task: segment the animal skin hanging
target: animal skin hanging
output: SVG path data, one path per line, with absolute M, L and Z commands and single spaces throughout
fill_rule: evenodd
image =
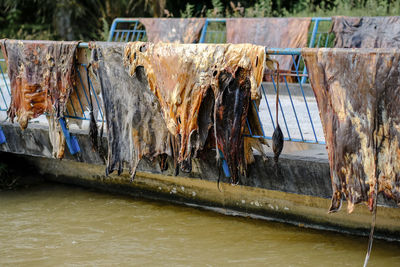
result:
M 136 42 L 127 44 L 125 51 L 125 64 L 130 67 L 130 74 L 134 77 L 137 68 L 141 66 L 144 68 L 150 89 L 157 98 L 160 104 L 163 117 L 169 131 L 176 139 L 177 163 L 182 171 L 188 172 L 192 170 L 191 161 L 204 146 L 211 128 L 215 128 L 217 147 L 217 154 L 221 151 L 229 167 L 232 177 L 232 182 L 237 183 L 239 173 L 245 173 L 246 168 L 245 144 L 243 135 L 249 108 L 249 100 L 260 100 L 259 88 L 264 73 L 265 47 L 247 44 L 190 44 L 150 43 Z M 260 124 L 258 120 L 251 119 L 250 121 Z M 256 130 L 258 125 L 253 125 Z M 246 149 L 247 154 L 251 149 Z

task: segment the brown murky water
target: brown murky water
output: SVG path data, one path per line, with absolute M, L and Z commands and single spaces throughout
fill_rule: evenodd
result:
M 277 223 L 225 216 L 192 208 L 142 200 L 96 192 L 76 187 L 72 187 L 56 184 L 44 184 L 26 189 L 0 192 L 0 266 L 48 266 L 71 265 L 110 266 L 112 265 L 129 266 L 260 266 L 362 266 L 367 245 L 367 239 L 351 236 L 299 228 Z M 375 240 L 369 266 L 400 266 L 400 244 Z

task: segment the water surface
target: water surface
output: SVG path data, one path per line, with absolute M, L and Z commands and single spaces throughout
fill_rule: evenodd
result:
M 25 189 L 0 192 L 0 266 L 44 266 L 77 265 L 106 266 L 116 265 L 125 266 L 314 266 L 362 266 L 367 246 L 367 239 L 358 237 L 295 227 L 284 224 L 227 216 L 183 206 L 174 205 L 97 192 L 81 188 L 48 183 Z M 375 240 L 369 266 L 400 266 L 400 244 Z

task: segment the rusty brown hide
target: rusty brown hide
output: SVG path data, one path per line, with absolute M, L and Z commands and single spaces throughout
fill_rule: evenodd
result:
M 388 197 L 399 203 L 400 199 L 399 189 L 400 175 L 400 77 L 399 68 L 400 52 L 396 49 L 303 49 L 302 54 L 305 60 L 313 90 L 316 96 L 321 119 L 323 125 L 329 158 L 333 192 L 332 203 L 329 211 L 337 211 L 340 207 L 343 194 L 348 200 L 348 212 L 352 211 L 356 203 L 367 202 L 371 211 L 377 193 L 375 188 L 378 176 L 378 192 L 382 192 Z
M 308 30 L 311 22 L 311 18 L 232 18 L 226 20 L 227 42 L 236 44 L 241 43 L 249 43 L 264 46 L 270 48 L 302 48 L 307 46 L 307 42 Z M 278 60 L 282 72 L 288 72 L 292 69 L 293 63 L 292 56 L 269 56 L 272 58 Z
M 146 34 L 149 42 L 158 42 L 189 43 L 197 43 L 200 37 L 201 32 L 205 23 L 205 18 L 140 18 L 139 21 L 145 26 L 146 30 Z
M 187 172 L 191 171 L 191 158 L 196 156 L 198 151 L 202 149 L 212 126 L 216 124 L 216 134 L 218 147 L 222 152 L 231 170 L 233 180 L 236 181 L 238 170 L 244 170 L 243 133 L 250 99 L 260 99 L 259 87 L 262 79 L 266 57 L 264 47 L 247 44 L 236 45 L 228 44 L 192 44 L 148 43 L 136 42 L 127 44 L 125 51 L 125 63 L 130 66 L 131 76 L 135 73 L 137 67 L 144 66 L 151 91 L 156 95 L 160 103 L 163 117 L 165 119 L 168 130 L 176 137 L 179 150 L 178 162 L 182 170 Z
M 58 118 L 63 115 L 75 80 L 75 74 L 74 67 L 78 42 L 35 41 L 7 40 L 1 40 L 3 54 L 5 55 L 8 67 L 8 73 L 11 85 L 11 102 L 8 115 L 13 123 L 15 116 L 19 122 L 22 129 L 26 128 L 30 119 L 35 118 L 46 112 L 54 115 Z
M 338 48 L 400 48 L 400 16 L 384 17 L 349 17 L 339 16 L 331 18 L 333 23 L 331 31 L 335 33 L 335 47 Z
M 124 48 L 125 44 L 95 42 L 97 43 L 91 45 L 93 49 L 91 61 L 94 72 L 100 86 L 103 97 L 104 110 L 106 121 L 108 144 L 107 174 L 117 170 L 120 175 L 122 171 L 125 163 L 128 163 L 132 178 L 134 177 L 137 166 L 143 157 L 152 160 L 159 156 L 162 158 L 161 166 L 162 170 L 167 155 L 172 156 L 170 135 L 161 114 L 161 108 L 157 99 L 149 88 L 147 80 L 142 66 L 134 70 L 134 77 L 130 77 L 128 68 L 125 68 L 123 62 Z
M 78 42 L 31 41 L 7 40 L 1 40 L 2 52 L 6 59 L 8 67 L 8 73 L 11 85 L 11 103 L 7 113 L 13 123 L 15 115 L 22 129 L 26 128 L 30 119 L 35 118 L 47 112 L 49 125 L 49 135 L 50 141 L 53 147 L 52 155 L 56 158 L 63 158 L 65 150 L 65 139 L 58 120 L 59 117 L 63 117 L 70 94 L 75 82 L 75 69 L 76 53 Z

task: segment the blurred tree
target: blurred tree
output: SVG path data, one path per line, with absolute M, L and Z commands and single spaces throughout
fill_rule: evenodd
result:
M 398 15 L 400 11 L 400 1 L 396 0 L 258 0 L 57 0 L 0 0 L 0 38 L 39 39 L 70 40 L 74 39 L 87 40 L 106 40 L 109 28 L 113 19 L 117 17 L 238 17 L 244 16 L 253 17 L 276 16 L 297 16 L 366 15 Z
M 61 0 L 57 1 L 51 0 L 0 0 L 0 38 L 41 39 L 56 39 L 67 40 L 80 39 L 84 40 L 101 38 L 104 26 L 109 26 L 115 17 L 144 17 L 155 16 L 159 17 L 164 15 L 166 0 L 121 0 L 117 1 L 109 0 Z

